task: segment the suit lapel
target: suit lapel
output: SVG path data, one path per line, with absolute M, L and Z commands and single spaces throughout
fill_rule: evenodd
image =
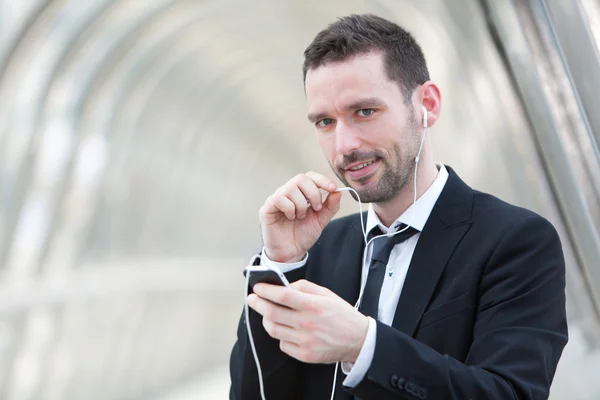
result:
M 362 269 L 362 258 L 365 245 L 361 227 L 359 214 L 352 216 L 341 247 L 341 251 L 335 263 L 335 275 L 336 279 L 333 288 L 336 293 L 350 304 L 354 305 L 358 299 L 360 288 Z M 363 215 L 366 222 L 366 212 Z
M 433 294 L 446 265 L 458 244 L 471 225 L 470 218 L 472 203 L 472 191 L 456 174 L 451 168 L 447 167 L 449 174 L 448 180 L 421 233 L 410 264 L 393 321 L 392 326 L 410 336 L 414 335 L 417 326 Z

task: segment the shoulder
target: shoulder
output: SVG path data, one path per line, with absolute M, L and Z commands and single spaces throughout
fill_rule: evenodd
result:
M 511 204 L 493 195 L 475 190 L 473 190 L 473 200 L 472 223 L 486 225 L 488 229 L 500 228 L 499 230 L 506 232 L 515 227 L 524 227 L 533 226 L 550 230 L 555 231 L 554 227 L 547 219 L 535 212 L 529 209 Z
M 438 201 L 434 210 L 446 226 L 457 222 L 469 220 L 472 225 L 472 229 L 488 236 L 496 237 L 507 232 L 516 226 L 523 226 L 534 225 L 541 226 L 554 231 L 552 224 L 542 216 L 529 209 L 511 204 L 491 194 L 482 192 L 474 189 L 464 182 L 452 168 L 446 165 L 448 173 L 448 179 Z
M 551 222 L 534 211 L 508 203 L 490 194 L 474 191 L 473 204 L 472 224 L 469 234 L 472 244 L 490 251 L 488 260 L 490 265 L 505 265 L 509 260 L 522 258 L 532 260 L 546 260 L 544 268 L 563 267 L 563 262 L 562 244 L 558 232 Z M 515 272 L 518 277 L 523 273 L 530 273 L 529 268 L 524 268 L 521 272 Z M 549 263 L 550 258 L 559 263 Z

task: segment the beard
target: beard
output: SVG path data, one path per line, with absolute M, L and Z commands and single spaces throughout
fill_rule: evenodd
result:
M 413 180 L 415 169 L 415 159 L 419 149 L 420 143 L 419 127 L 414 119 L 414 115 L 410 115 L 404 131 L 407 137 L 403 144 L 397 143 L 390 149 L 389 157 L 378 151 L 356 151 L 344 156 L 342 162 L 332 168 L 337 177 L 347 186 L 352 187 L 358 194 L 362 203 L 384 203 L 393 199 L 407 187 Z M 368 159 L 376 159 L 381 161 L 379 178 L 374 182 L 369 183 L 374 177 L 367 177 L 363 179 L 356 180 L 353 186 L 345 177 L 345 166 L 358 161 Z M 352 196 L 356 199 L 355 194 L 351 192 Z

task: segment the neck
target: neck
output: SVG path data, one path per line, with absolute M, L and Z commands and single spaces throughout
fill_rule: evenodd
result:
M 414 174 L 410 181 L 400 192 L 396 197 L 386 202 L 374 203 L 373 208 L 382 223 L 388 227 L 402 215 L 414 202 Z M 431 160 L 424 158 L 419 164 L 417 175 L 417 198 L 420 198 L 423 194 L 433 183 L 437 177 L 438 171 L 435 163 Z

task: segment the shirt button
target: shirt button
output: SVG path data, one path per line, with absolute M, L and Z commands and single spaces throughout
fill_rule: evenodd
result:
M 391 383 L 392 387 L 396 387 L 398 383 L 398 379 L 399 379 L 397 375 L 392 375 L 390 381 L 390 385 Z

